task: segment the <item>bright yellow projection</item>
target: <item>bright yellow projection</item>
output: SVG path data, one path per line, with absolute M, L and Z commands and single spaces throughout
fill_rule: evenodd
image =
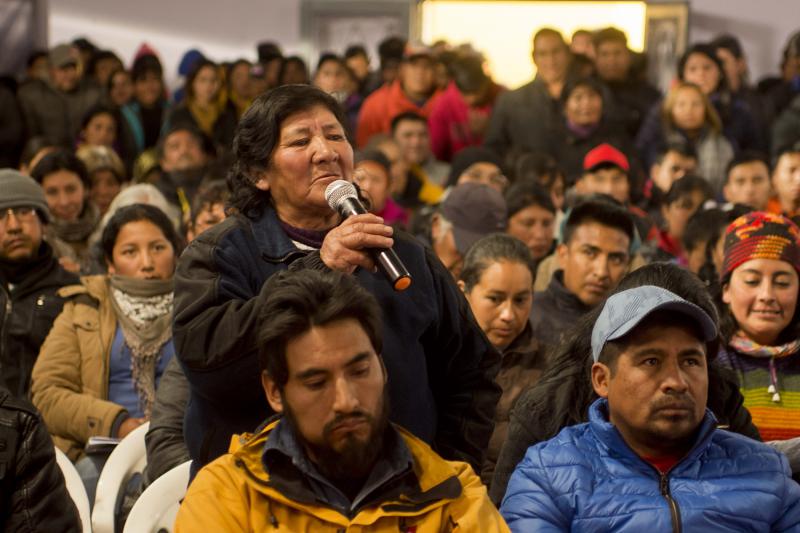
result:
M 443 38 L 453 45 L 468 43 L 486 56 L 489 69 L 495 80 L 513 89 L 530 80 L 536 71 L 531 58 L 533 33 L 540 28 L 547 26 L 560 30 L 568 41 L 574 31 L 581 28 L 592 30 L 613 26 L 625 31 L 630 49 L 642 52 L 644 45 L 645 19 L 645 2 L 621 1 L 496 1 L 459 1 L 427 0 L 422 3 L 422 40 L 427 44 Z

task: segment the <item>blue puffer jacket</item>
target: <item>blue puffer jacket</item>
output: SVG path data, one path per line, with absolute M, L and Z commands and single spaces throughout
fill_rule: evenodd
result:
M 695 445 L 685 458 L 663 476 L 628 447 L 620 434 L 608 421 L 606 400 L 599 399 L 590 406 L 589 422 L 565 428 L 554 438 L 531 447 L 512 475 L 500 512 L 514 532 L 570 531 L 577 532 L 658 532 L 681 531 L 695 532 L 800 531 L 800 485 L 792 481 L 785 457 L 763 444 L 727 431 L 715 429 L 716 421 L 708 410 Z

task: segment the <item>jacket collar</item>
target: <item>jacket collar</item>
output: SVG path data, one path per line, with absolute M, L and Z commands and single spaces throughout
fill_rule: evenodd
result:
M 393 479 L 398 480 L 408 474 L 413 474 L 413 459 L 407 446 L 393 427 L 389 425 L 384 442 L 384 451 L 379 457 L 360 491 L 352 501 L 324 476 L 309 459 L 302 446 L 298 441 L 296 433 L 286 421 L 282 420 L 277 423 L 265 445 L 262 460 L 266 471 L 272 471 L 271 465 L 276 465 L 276 462 L 289 460 L 292 464 L 306 480 L 318 499 L 323 500 L 345 513 L 357 508 L 385 483 Z M 277 484 L 278 480 L 273 477 L 273 481 Z
M 593 308 L 586 305 L 574 294 L 567 289 L 563 282 L 564 271 L 559 268 L 553 275 L 546 291 L 551 294 L 557 303 L 559 308 L 563 311 L 571 310 L 582 315 Z
M 258 435 L 246 434 L 233 437 L 230 452 L 233 456 L 233 465 L 245 471 L 245 482 L 252 489 L 273 500 L 328 521 L 344 525 L 353 524 L 369 525 L 388 513 L 402 513 L 408 516 L 421 515 L 460 497 L 462 489 L 455 467 L 437 455 L 424 443 L 398 426 L 392 426 L 398 437 L 405 445 L 413 463 L 413 484 L 395 482 L 394 478 L 375 493 L 348 517 L 339 510 L 313 497 L 305 486 L 305 478 L 294 465 L 286 461 L 276 462 L 276 467 L 267 471 L 264 466 L 263 457 L 266 445 L 281 420 L 268 424 Z M 289 487 L 293 494 L 284 493 L 279 487 Z
M 589 425 L 596 438 L 615 455 L 620 457 L 625 462 L 640 471 L 652 474 L 656 472 L 653 467 L 633 451 L 616 428 L 610 422 L 608 418 L 608 403 L 606 399 L 599 398 L 591 404 L 589 411 Z M 701 454 L 705 452 L 716 429 L 717 421 L 712 412 L 706 408 L 704 417 L 697 432 L 695 442 L 690 450 L 671 470 L 681 470 L 696 461 Z
M 256 219 L 250 219 L 254 239 L 259 250 L 263 258 L 271 262 L 284 262 L 290 255 L 297 254 L 301 255 L 305 254 L 296 247 L 280 226 L 276 211 L 271 204 L 265 207 L 261 215 Z

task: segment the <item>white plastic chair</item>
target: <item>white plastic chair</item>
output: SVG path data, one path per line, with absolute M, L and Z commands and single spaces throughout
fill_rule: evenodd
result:
M 56 461 L 61 470 L 64 477 L 67 490 L 71 498 L 75 504 L 79 513 L 83 532 L 88 533 L 92 532 L 90 513 L 90 502 L 83 483 L 77 470 L 73 464 L 65 454 L 60 449 L 55 448 Z
M 165 473 L 157 479 L 143 492 L 134 505 L 126 521 L 123 533 L 155 533 L 161 531 L 172 532 L 175 521 L 181 501 L 185 494 L 189 483 L 191 461 L 187 461 Z
M 142 472 L 146 464 L 145 435 L 149 428 L 149 421 L 135 429 L 119 442 L 110 455 L 99 476 L 92 515 L 92 524 L 94 533 L 114 533 L 115 515 L 120 492 L 132 475 Z

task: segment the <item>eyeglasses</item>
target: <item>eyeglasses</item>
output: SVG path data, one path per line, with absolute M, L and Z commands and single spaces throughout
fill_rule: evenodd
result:
M 35 208 L 28 206 L 19 206 L 8 208 L 0 212 L 0 226 L 4 226 L 8 223 L 10 215 L 12 215 L 20 222 L 29 222 L 33 220 L 36 215 Z

